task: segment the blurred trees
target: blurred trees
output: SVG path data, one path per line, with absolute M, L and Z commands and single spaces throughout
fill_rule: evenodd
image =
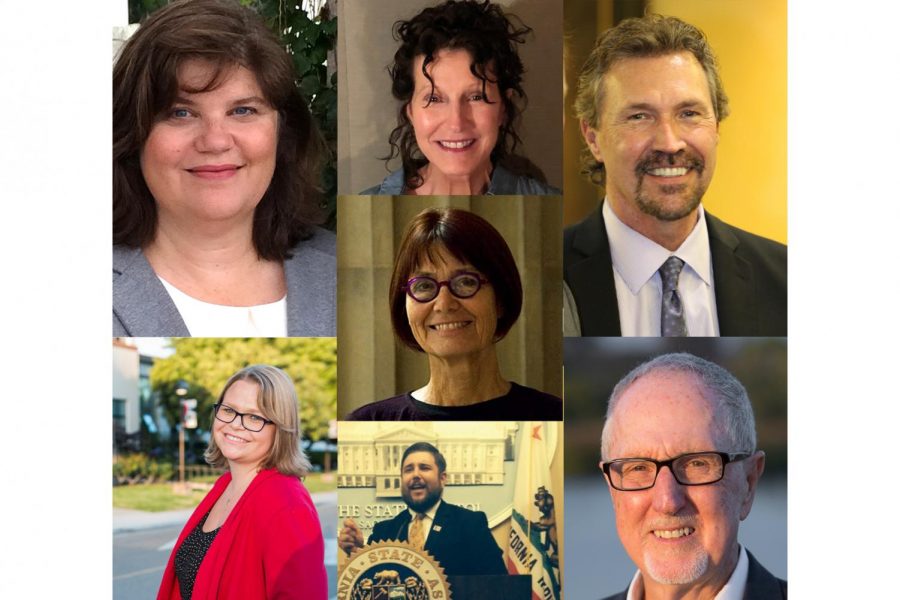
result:
M 336 417 L 336 340 L 332 338 L 172 338 L 171 344 L 175 351 L 170 357 L 156 360 L 150 374 L 150 382 L 153 390 L 159 394 L 160 402 L 170 423 L 178 423 L 180 419 L 179 399 L 192 397 L 198 401 L 197 410 L 201 428 L 209 430 L 212 417 L 212 408 L 228 379 L 241 368 L 253 364 L 269 364 L 282 369 L 293 379 L 300 403 L 301 435 L 306 439 L 314 441 L 327 438 L 329 421 Z M 188 392 L 182 396 L 175 394 L 180 384 Z

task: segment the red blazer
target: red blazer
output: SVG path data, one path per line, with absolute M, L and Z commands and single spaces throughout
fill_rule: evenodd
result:
M 296 477 L 283 475 L 272 468 L 258 473 L 226 519 L 199 567 L 191 600 L 261 600 L 286 599 L 323 600 L 327 598 L 327 580 L 324 565 L 324 545 L 319 519 L 310 495 Z M 215 503 L 231 480 L 231 474 L 226 472 L 216 483 L 191 516 L 178 538 L 164 573 L 157 600 L 180 600 L 181 596 L 174 568 L 174 557 L 183 541 Z

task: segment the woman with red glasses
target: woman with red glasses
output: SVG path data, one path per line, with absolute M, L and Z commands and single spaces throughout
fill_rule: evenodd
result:
M 419 213 L 407 227 L 395 262 L 390 288 L 391 317 L 395 335 L 407 346 L 427 355 L 430 373 L 428 383 L 416 390 L 358 408 L 348 416 L 347 420 L 562 420 L 562 401 L 554 396 L 507 381 L 500 372 L 496 344 L 509 332 L 521 312 L 523 295 L 520 277 L 513 257 L 504 239 L 490 223 L 471 212 L 453 208 L 431 209 Z

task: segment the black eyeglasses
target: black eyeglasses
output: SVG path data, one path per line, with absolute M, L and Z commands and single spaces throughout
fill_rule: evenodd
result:
M 440 281 L 428 276 L 419 276 L 408 280 L 404 288 L 408 295 L 414 300 L 421 303 L 426 303 L 432 301 L 439 295 L 441 287 L 446 286 L 455 297 L 465 299 L 474 296 L 480 289 L 483 284 L 488 283 L 487 279 L 483 278 L 480 274 L 472 272 L 461 272 L 444 281 Z
M 265 426 L 274 422 L 256 414 L 246 413 L 241 413 L 226 405 L 219 403 L 214 406 L 214 413 L 216 419 L 225 423 L 230 423 L 240 416 L 240 421 L 243 428 L 253 432 L 260 432 Z
M 698 452 L 681 455 L 665 461 L 658 461 L 646 458 L 625 458 L 599 463 L 613 488 L 622 491 L 636 491 L 652 488 L 662 467 L 668 467 L 678 483 L 687 486 L 695 486 L 715 483 L 723 479 L 725 466 L 729 463 L 745 459 L 753 454 L 747 453 Z

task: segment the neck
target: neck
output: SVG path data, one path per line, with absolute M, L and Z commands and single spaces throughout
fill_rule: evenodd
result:
M 423 184 L 418 188 L 412 191 L 417 195 L 481 195 L 488 191 L 491 178 L 492 166 L 489 162 L 485 166 L 471 173 L 460 176 L 449 176 L 444 174 L 429 163 L 420 169 L 419 174 L 423 179 Z
M 607 200 L 616 216 L 627 226 L 654 242 L 670 251 L 675 251 L 680 247 L 693 230 L 699 218 L 699 208 L 696 208 L 683 218 L 672 221 L 666 221 L 644 213 L 631 202 L 623 201 L 609 194 Z
M 415 392 L 414 396 L 421 400 L 437 406 L 462 406 L 471 405 L 505 395 L 510 390 L 510 384 L 500 373 L 496 352 L 492 345 L 476 356 L 446 358 L 429 355 L 430 378 L 428 384 Z
M 249 486 L 258 473 L 260 467 L 242 465 L 234 463 L 229 463 L 229 468 L 232 478 L 231 485 L 236 497 L 240 497 Z

